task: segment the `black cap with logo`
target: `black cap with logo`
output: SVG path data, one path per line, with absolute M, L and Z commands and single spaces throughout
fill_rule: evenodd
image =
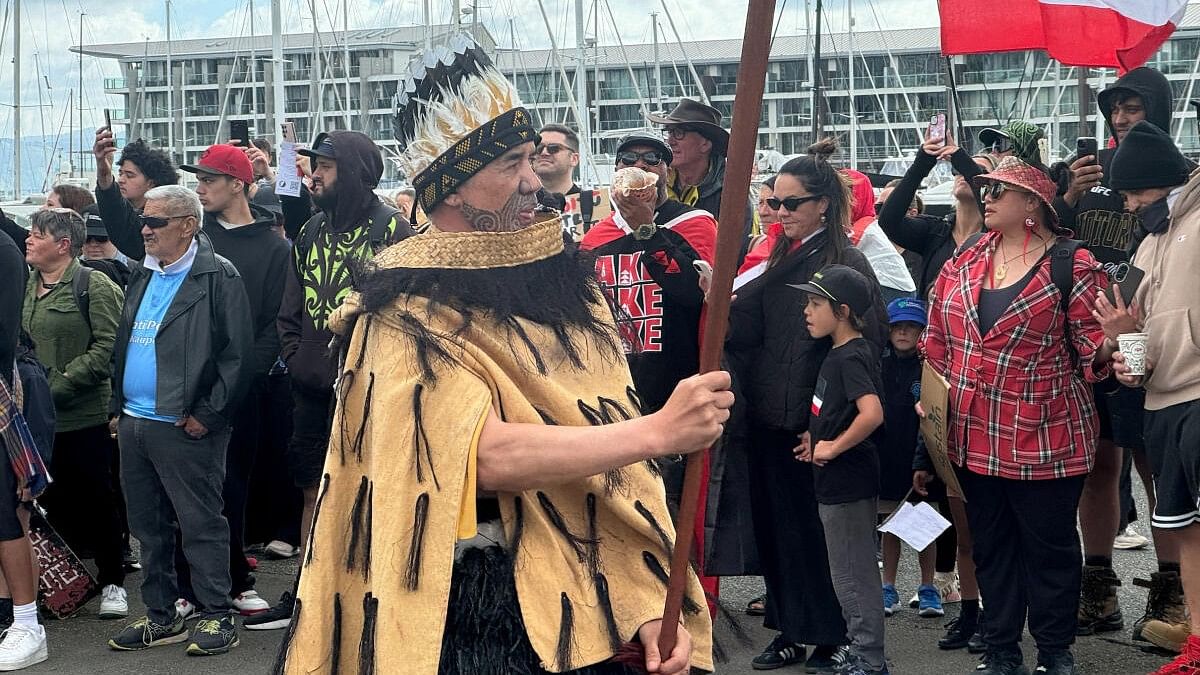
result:
M 858 271 L 847 266 L 835 264 L 826 267 L 813 275 L 809 282 L 802 284 L 790 284 L 793 288 L 828 299 L 835 304 L 846 304 L 855 315 L 862 318 L 870 310 L 872 303 L 871 281 Z

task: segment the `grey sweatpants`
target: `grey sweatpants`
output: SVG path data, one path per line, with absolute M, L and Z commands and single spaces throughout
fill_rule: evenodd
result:
M 877 500 L 873 498 L 835 505 L 818 504 L 819 514 L 825 531 L 828 559 L 833 584 L 846 625 L 851 652 L 859 657 L 870 670 L 881 670 L 885 664 L 885 642 L 882 588 L 876 555 L 875 530 L 877 515 Z
M 175 600 L 180 597 L 174 565 L 177 526 L 181 534 L 183 551 L 191 570 L 191 582 L 200 616 L 216 616 L 231 613 L 228 524 L 222 513 L 222 495 L 229 430 L 211 432 L 202 439 L 193 439 L 173 424 L 121 415 L 118 428 L 121 457 L 121 479 L 126 497 L 130 533 L 140 541 L 143 569 L 142 595 L 150 619 L 159 625 L 170 625 L 175 619 Z

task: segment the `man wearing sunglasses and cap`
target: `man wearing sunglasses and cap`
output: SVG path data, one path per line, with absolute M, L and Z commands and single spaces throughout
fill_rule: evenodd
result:
M 670 197 L 684 204 L 707 211 L 715 217 L 719 215 L 730 133 L 721 126 L 722 116 L 718 109 L 684 97 L 668 115 L 648 115 L 647 119 L 652 123 L 664 125 L 664 137 L 673 155 L 667 183 Z M 738 262 L 745 256 L 751 234 L 757 229 L 757 212 L 753 200 L 748 200 L 745 214 L 745 236 Z
M 596 255 L 596 271 L 600 284 L 630 321 L 623 343 L 636 386 L 649 412 L 660 409 L 679 381 L 696 373 L 699 361 L 699 326 L 704 297 L 698 282 L 697 260 L 712 265 L 717 225 L 711 214 L 669 197 L 667 183 L 673 152 L 657 133 L 636 132 L 624 137 L 616 149 L 616 171 L 633 166 L 657 177 L 654 190 L 635 191 L 625 195 L 616 185 L 612 191 L 613 213 L 596 224 L 585 235 L 579 247 Z M 677 501 L 682 484 L 682 462 L 675 462 L 663 468 L 669 497 Z

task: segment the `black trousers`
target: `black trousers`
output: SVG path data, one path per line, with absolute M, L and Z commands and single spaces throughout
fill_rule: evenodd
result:
M 293 401 L 289 376 L 285 373 L 270 375 L 267 379 L 266 391 L 261 401 L 261 417 L 260 440 L 250 480 L 246 513 L 245 540 L 247 544 L 279 540 L 293 544 L 299 543 L 302 502 L 301 492 L 295 485 L 288 467 L 287 450 L 292 433 L 292 415 Z
M 1086 476 L 1046 480 L 1016 480 L 981 475 L 959 468 L 958 473 L 967 502 L 966 508 L 973 539 L 973 554 L 981 595 L 985 599 L 987 616 L 985 638 L 990 647 L 1002 650 L 1017 650 L 1027 616 L 1029 631 L 1040 650 L 1068 648 L 1075 640 L 1082 568 L 1082 552 L 1077 526 L 1077 509 Z
M 117 452 L 116 443 L 111 437 L 106 424 L 56 434 L 50 470 L 53 481 L 39 500 L 47 512 L 48 521 L 76 553 L 86 550 L 93 553 L 98 569 L 98 582 L 102 587 L 111 584 L 123 587 L 124 579 L 121 499 L 118 486 L 119 477 L 113 473 L 114 456 Z

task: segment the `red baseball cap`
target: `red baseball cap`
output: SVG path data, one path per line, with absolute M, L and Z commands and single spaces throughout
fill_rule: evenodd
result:
M 202 173 L 212 175 L 226 175 L 242 181 L 247 184 L 254 183 L 253 171 L 251 163 L 242 149 L 238 147 L 226 144 L 216 144 L 207 149 L 201 156 L 197 165 L 182 165 L 180 169 L 193 173 Z

